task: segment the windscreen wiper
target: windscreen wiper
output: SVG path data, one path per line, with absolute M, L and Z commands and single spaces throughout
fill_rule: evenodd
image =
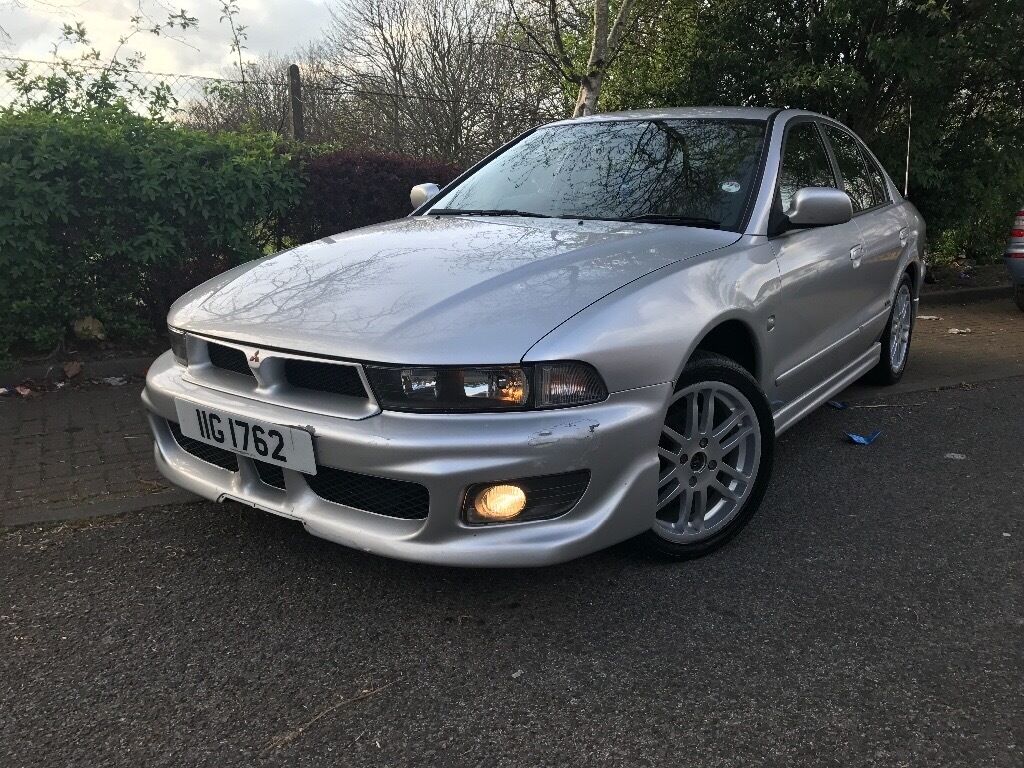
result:
M 670 214 L 660 214 L 652 213 L 629 217 L 625 220 L 630 221 L 646 223 L 658 223 L 685 226 L 691 226 L 718 229 L 721 229 L 721 222 L 707 218 L 699 217 L 692 217 Z
M 440 209 L 431 209 L 426 215 L 456 215 L 479 216 L 514 216 L 544 218 L 552 218 L 549 215 L 512 209 L 451 209 L 444 208 Z

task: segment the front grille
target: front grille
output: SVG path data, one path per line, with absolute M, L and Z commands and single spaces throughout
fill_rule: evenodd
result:
M 285 375 L 289 384 L 295 387 L 366 399 L 367 395 L 356 367 L 351 365 L 343 365 L 299 359 L 287 359 L 285 363 Z
M 232 452 L 198 441 L 186 436 L 181 432 L 179 424 L 168 420 L 168 425 L 176 442 L 187 452 L 201 460 L 219 467 L 233 471 L 238 471 L 237 455 Z
M 361 510 L 390 517 L 413 520 L 426 518 L 429 505 L 429 493 L 425 487 L 414 482 L 400 481 L 359 474 L 338 469 L 318 465 L 316 474 L 305 478 L 310 488 L 323 499 Z
M 224 370 L 253 377 L 253 373 L 248 364 L 246 355 L 242 350 L 208 341 L 207 348 L 210 361 L 213 366 Z
M 258 474 L 262 482 L 273 487 L 284 490 L 285 488 L 283 469 L 279 466 L 253 459 Z

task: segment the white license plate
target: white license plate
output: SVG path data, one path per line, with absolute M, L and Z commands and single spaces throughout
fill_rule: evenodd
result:
M 181 430 L 183 434 L 193 439 L 262 461 L 308 474 L 316 474 L 316 465 L 311 434 L 304 430 L 271 423 L 231 413 L 183 400 L 176 400 L 175 404 Z

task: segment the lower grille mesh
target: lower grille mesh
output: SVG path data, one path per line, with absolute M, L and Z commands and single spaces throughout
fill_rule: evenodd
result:
M 375 477 L 322 466 L 318 466 L 316 475 L 305 477 L 307 484 L 317 495 L 326 500 L 376 514 L 403 519 L 426 519 L 429 505 L 429 493 L 425 487 L 416 483 Z
M 417 483 L 376 477 L 318 465 L 316 475 L 306 475 L 305 479 L 311 490 L 323 499 L 364 511 L 395 518 L 413 520 L 426 519 L 429 507 L 429 493 L 425 487 Z M 176 422 L 168 421 L 168 426 L 176 442 L 188 453 L 203 461 L 231 471 L 239 471 L 237 454 L 185 436 Z M 280 467 L 252 459 L 262 483 L 285 490 L 284 472 Z
M 233 453 L 188 437 L 181 432 L 179 424 L 168 420 L 168 425 L 176 442 L 187 452 L 199 459 L 219 467 L 233 471 L 238 471 L 237 455 Z
M 285 483 L 283 469 L 279 466 L 253 459 L 257 472 L 262 482 L 273 487 L 285 490 Z

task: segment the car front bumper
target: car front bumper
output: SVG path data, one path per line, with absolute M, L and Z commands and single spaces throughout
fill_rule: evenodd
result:
M 650 529 L 654 522 L 658 462 L 655 449 L 671 390 L 670 382 L 612 394 L 603 403 L 570 409 L 496 414 L 419 414 L 386 412 L 358 420 L 304 412 L 271 403 L 212 390 L 187 380 L 169 352 L 151 366 L 143 395 L 155 440 L 155 459 L 160 472 L 172 483 L 213 501 L 235 500 L 301 522 L 311 534 L 354 548 L 399 559 L 454 566 L 493 567 L 539 566 L 566 561 L 607 547 Z M 251 460 L 239 456 L 237 473 L 201 460 L 178 445 L 167 422 L 176 420 L 176 397 L 262 421 L 306 427 L 313 433 L 318 464 L 370 476 L 420 483 L 429 490 L 429 510 L 425 519 L 407 520 L 376 514 L 325 500 L 312 491 L 301 474 L 286 469 L 284 491 L 262 482 Z M 467 486 L 588 469 L 591 481 L 576 506 L 557 519 L 471 527 L 462 521 L 461 511 Z

